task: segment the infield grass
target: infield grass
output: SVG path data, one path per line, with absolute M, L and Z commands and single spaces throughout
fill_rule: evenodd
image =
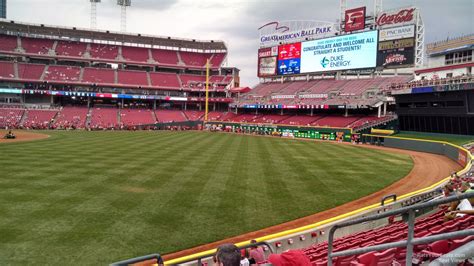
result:
M 382 189 L 408 174 L 414 164 L 409 156 L 362 148 L 348 145 L 240 135 L 199 132 L 70 132 L 51 131 L 49 139 L 22 143 L 0 144 L 0 265 L 14 264 L 59 265 L 98 265 L 156 252 L 164 254 L 256 230 L 312 214 L 356 199 Z

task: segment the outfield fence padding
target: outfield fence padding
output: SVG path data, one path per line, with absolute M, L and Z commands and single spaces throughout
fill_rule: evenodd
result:
M 374 135 L 367 134 L 362 136 L 364 142 L 393 148 L 423 152 L 431 153 L 436 154 L 443 155 L 455 161 L 459 164 L 464 167 L 467 165 L 469 157 L 468 152 L 465 150 L 449 143 L 438 141 L 430 141 L 418 139 L 414 139 L 402 138 L 386 136 Z

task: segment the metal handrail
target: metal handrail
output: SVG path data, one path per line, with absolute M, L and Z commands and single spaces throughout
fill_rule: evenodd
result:
M 413 253 L 413 245 L 418 244 L 427 243 L 438 240 L 456 237 L 460 237 L 474 234 L 474 229 L 448 233 L 414 239 L 414 231 L 415 211 L 432 207 L 451 202 L 474 197 L 474 192 L 470 192 L 459 195 L 456 195 L 440 199 L 414 205 L 395 210 L 391 210 L 387 212 L 360 218 L 334 225 L 329 231 L 328 242 L 328 266 L 333 266 L 332 259 L 334 257 L 361 254 L 369 251 L 382 250 L 393 247 L 399 247 L 406 246 L 406 262 L 408 263 L 412 261 Z M 409 212 L 408 223 L 408 235 L 407 240 L 403 241 L 395 242 L 357 249 L 338 252 L 333 253 L 334 234 L 337 229 L 357 224 L 380 219 L 395 215 Z
M 110 266 L 124 266 L 128 265 L 145 261 L 150 260 L 156 259 L 158 265 L 164 265 L 163 260 L 160 254 L 156 253 L 154 254 L 144 255 L 144 256 L 133 258 L 117 262 L 110 264 Z
M 241 249 L 248 248 L 258 246 L 263 246 L 261 245 L 267 246 L 271 254 L 275 253 L 275 252 L 272 246 L 268 242 L 264 241 L 260 242 L 254 243 L 252 243 L 241 246 L 238 248 Z M 203 265 L 202 264 L 202 259 L 209 258 L 215 255 L 216 253 L 217 252 L 212 252 L 214 253 L 204 255 L 199 257 L 195 257 L 191 259 L 182 261 L 180 261 L 180 264 L 182 264 L 193 261 L 197 261 L 198 265 L 199 266 Z
M 397 199 L 397 195 L 395 194 L 389 194 L 391 195 L 384 196 L 381 200 L 381 206 L 384 206 L 385 204 L 385 200 L 390 199 L 388 198 L 393 198 L 393 202 L 395 202 Z

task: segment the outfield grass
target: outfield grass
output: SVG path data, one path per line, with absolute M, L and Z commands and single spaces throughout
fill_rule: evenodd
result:
M 259 229 L 312 214 L 353 200 L 382 189 L 407 174 L 413 166 L 410 156 L 360 148 L 353 146 L 238 135 L 200 132 L 65 132 L 55 131 L 49 139 L 22 143 L 0 144 L 0 265 L 10 264 L 99 265 L 141 255 L 158 252 L 163 254 Z
M 401 132 L 393 136 L 396 136 L 394 137 L 416 138 L 420 139 L 433 140 L 449 142 L 458 145 L 463 145 L 474 141 L 474 136 L 464 135 L 443 134 L 435 133 L 415 132 L 405 131 L 401 131 Z

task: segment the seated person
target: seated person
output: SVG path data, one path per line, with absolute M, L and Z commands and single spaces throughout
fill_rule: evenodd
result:
M 3 137 L 6 139 L 15 139 L 16 137 L 11 131 L 11 130 Z

